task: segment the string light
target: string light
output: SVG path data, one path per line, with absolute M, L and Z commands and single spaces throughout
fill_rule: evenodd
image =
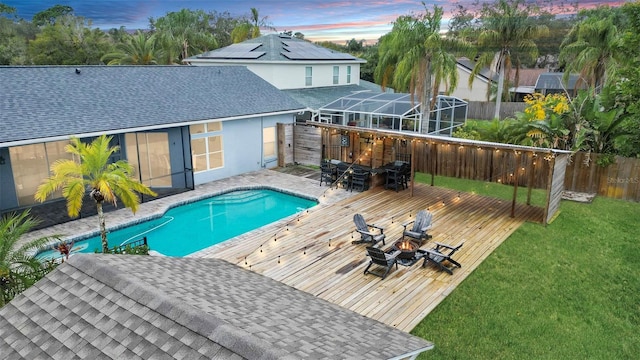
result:
M 279 254 L 278 259 L 278 263 L 281 263 L 280 256 Z
M 303 254 L 306 255 L 306 245 L 303 249 Z
M 247 256 L 244 257 L 245 263 L 245 265 L 249 264 L 247 262 Z

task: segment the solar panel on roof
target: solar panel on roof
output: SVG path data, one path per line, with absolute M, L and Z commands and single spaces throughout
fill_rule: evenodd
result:
M 264 55 L 266 52 L 252 51 L 263 45 L 260 43 L 240 43 L 238 44 L 233 44 L 224 48 L 212 51 L 202 55 L 201 58 L 222 59 L 256 59 Z
M 316 46 L 310 43 L 298 41 L 286 41 L 282 40 L 284 51 L 280 54 L 291 60 L 355 60 L 355 57 L 349 54 L 334 52 L 328 49 Z

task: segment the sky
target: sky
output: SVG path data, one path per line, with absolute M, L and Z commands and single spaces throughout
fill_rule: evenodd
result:
M 267 16 L 267 21 L 279 32 L 287 30 L 304 34 L 306 39 L 313 41 L 333 41 L 342 44 L 351 39 L 364 40 L 368 44 L 374 44 L 379 37 L 390 31 L 392 22 L 402 15 L 421 12 L 425 9 L 420 0 L 358 0 L 354 1 L 340 0 L 240 0 L 230 1 L 208 0 L 17 0 L 0 0 L 0 2 L 16 8 L 18 17 L 29 20 L 37 13 L 57 4 L 72 6 L 76 15 L 92 20 L 92 25 L 106 30 L 123 26 L 130 30 L 148 28 L 150 17 L 158 18 L 170 12 L 186 8 L 193 10 L 228 12 L 233 16 L 249 15 L 252 7 L 258 9 L 260 17 Z M 470 7 L 474 0 L 425 0 L 428 9 L 433 10 L 434 4 L 442 7 L 445 12 L 445 22 L 448 14 L 454 9 L 454 4 L 459 3 L 466 7 Z M 589 8 L 599 4 L 607 4 L 618 7 L 625 0 L 578 0 L 580 8 Z M 576 0 L 567 0 L 570 4 Z M 563 1 L 553 1 L 558 4 Z

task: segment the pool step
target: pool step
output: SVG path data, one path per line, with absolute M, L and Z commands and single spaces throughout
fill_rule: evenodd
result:
M 215 198 L 211 199 L 210 203 L 217 204 L 215 203 L 222 204 L 233 204 L 242 203 L 255 200 L 269 196 L 268 194 L 260 192 L 250 191 L 242 191 L 239 193 L 230 195 L 230 194 L 221 195 L 222 199 L 217 199 Z

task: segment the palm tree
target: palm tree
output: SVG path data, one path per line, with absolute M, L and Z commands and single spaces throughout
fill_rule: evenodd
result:
M 137 193 L 157 195 L 145 185 L 132 178 L 133 168 L 127 161 L 119 160 L 109 164 L 109 157 L 119 150 L 119 146 L 109 146 L 112 138 L 102 135 L 89 144 L 83 143 L 79 138 L 71 138 L 70 143 L 64 149 L 80 161 L 64 159 L 56 161 L 51 167 L 52 175 L 39 186 L 35 195 L 36 200 L 44 202 L 48 196 L 60 189 L 67 202 L 67 209 L 70 217 L 78 217 L 85 193 L 90 188 L 89 194 L 96 204 L 102 241 L 103 252 L 109 252 L 106 232 L 105 219 L 102 207 L 103 202 L 107 201 L 115 205 L 118 197 L 134 214 L 137 210 L 140 200 Z
M 428 119 L 435 99 L 435 95 L 443 82 L 447 85 L 448 91 L 453 91 L 457 85 L 458 78 L 456 56 L 448 51 L 469 52 L 472 48 L 469 43 L 453 38 L 445 38 L 440 33 L 440 25 L 443 13 L 442 7 L 434 6 L 433 14 L 429 11 L 424 3 L 426 13 L 420 16 L 407 15 L 399 17 L 395 22 L 391 32 L 383 36 L 380 41 L 379 50 L 380 59 L 374 73 L 376 81 L 384 87 L 390 85 L 397 90 L 410 92 L 412 96 L 417 95 L 421 105 L 423 119 Z M 423 121 L 423 128 L 429 125 Z
M 36 252 L 44 247 L 55 237 L 45 237 L 27 241 L 20 241 L 23 235 L 31 230 L 38 222 L 31 217 L 28 210 L 20 214 L 14 213 L 3 216 L 0 220 L 0 307 L 10 300 L 15 293 L 30 286 L 41 277 L 39 271 L 42 267 L 41 262 L 35 258 Z
M 571 73 L 580 73 L 580 79 L 587 79 L 589 87 L 594 88 L 594 93 L 598 93 L 615 72 L 616 66 L 616 56 L 619 36 L 617 28 L 611 16 L 604 18 L 589 17 L 575 25 L 561 46 L 560 60 L 565 66 L 564 80 L 566 81 Z
M 182 9 L 178 12 L 171 12 L 156 20 L 150 18 L 150 25 L 152 29 L 155 29 L 158 39 L 162 45 L 167 47 L 163 50 L 169 54 L 179 54 L 178 59 L 172 59 L 172 62 L 178 63 L 182 60 L 188 58 L 191 54 L 205 52 L 217 48 L 218 44 L 216 39 L 211 30 L 209 23 L 211 16 L 207 14 L 202 10 L 196 10 Z
M 158 60 L 163 59 L 163 54 L 162 50 L 156 47 L 156 38 L 155 34 L 148 36 L 139 30 L 134 36 L 126 36 L 124 42 L 116 44 L 116 52 L 106 54 L 100 59 L 108 65 L 153 65 L 158 64 Z
M 265 27 L 270 29 L 275 30 L 267 21 L 268 17 L 267 16 L 260 18 L 258 9 L 254 8 L 251 8 L 251 14 L 250 19 L 245 19 L 234 28 L 231 33 L 231 38 L 233 43 L 237 43 L 242 42 L 246 40 L 256 38 L 261 36 L 261 28 Z
M 516 69 L 516 78 L 518 78 L 520 63 L 520 56 L 537 57 L 538 51 L 534 39 L 548 35 L 548 28 L 543 25 L 536 25 L 530 18 L 532 9 L 526 5 L 525 0 L 497 0 L 492 6 L 485 4 L 482 10 L 482 29 L 478 37 L 478 45 L 483 51 L 480 55 L 469 79 L 470 88 L 474 80 L 481 70 L 493 64 L 492 68 L 498 73 L 498 83 L 494 118 L 500 118 L 500 106 L 505 88 L 509 85 L 505 83 L 505 79 L 514 64 Z

